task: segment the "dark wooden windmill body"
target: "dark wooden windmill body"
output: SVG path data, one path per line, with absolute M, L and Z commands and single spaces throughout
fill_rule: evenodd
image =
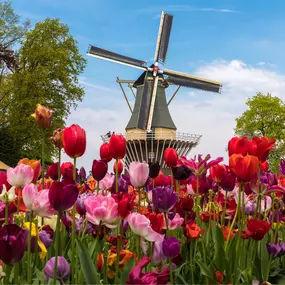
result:
M 169 171 L 164 164 L 163 155 L 165 148 L 170 147 L 175 148 L 179 156 L 183 155 L 187 156 L 191 149 L 199 143 L 201 136 L 197 135 L 182 133 L 178 133 L 175 125 L 169 111 L 168 106 L 177 93 L 181 86 L 215 92 L 220 92 L 222 83 L 205 79 L 166 69 L 162 70 L 158 68 L 158 63 L 164 64 L 166 57 L 172 24 L 173 16 L 167 14 L 162 12 L 155 54 L 155 63 L 148 68 L 147 62 L 120 55 L 115 53 L 92 46 L 89 47 L 88 55 L 111 61 L 140 69 L 144 71 L 136 81 L 132 80 L 121 80 L 117 78 L 131 113 L 130 119 L 126 127 L 127 153 L 125 159 L 125 165 L 127 166 L 133 161 L 159 162 L 166 175 Z M 135 97 L 135 103 L 132 109 L 122 84 L 128 84 Z M 179 86 L 167 103 L 166 90 L 170 84 Z M 104 141 L 109 141 L 109 135 L 101 136 Z

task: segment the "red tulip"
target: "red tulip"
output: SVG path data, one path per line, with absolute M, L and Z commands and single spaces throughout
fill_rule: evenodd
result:
M 250 182 L 254 177 L 258 169 L 258 158 L 255 156 L 248 155 L 244 156 L 241 154 L 234 154 L 230 156 L 229 164 L 230 168 L 235 174 L 240 182 Z
M 123 219 L 127 218 L 128 215 L 132 212 L 134 207 L 134 203 L 135 195 L 134 195 L 127 193 L 120 194 L 122 193 L 118 194 L 121 196 L 118 202 L 118 212 L 121 218 Z
M 11 187 L 12 186 L 8 183 L 7 178 L 7 174 L 4 172 L 0 171 L 0 191 L 2 191 L 2 190 L 3 185 L 7 186 L 6 187 L 7 192 Z
M 233 154 L 241 154 L 244 156 L 248 154 L 254 155 L 254 153 L 256 149 L 256 144 L 253 140 L 249 141 L 246 136 L 241 138 L 237 137 L 233 137 L 228 143 L 228 153 L 230 157 Z
M 126 152 L 126 141 L 123 135 L 117 135 L 113 134 L 110 139 L 109 144 L 110 155 L 115 159 L 121 159 L 125 156 Z
M 171 167 L 175 167 L 177 164 L 178 156 L 175 149 L 173 148 L 166 148 L 164 152 L 164 159 L 167 166 Z
M 70 209 L 75 203 L 77 199 L 79 193 L 77 188 L 75 184 L 64 185 L 64 182 L 54 181 L 51 186 L 49 192 L 49 200 L 52 207 L 57 211 L 64 211 Z
M 120 159 L 118 162 L 118 174 L 121 174 L 123 170 L 123 164 Z M 116 161 L 113 166 L 113 170 L 115 174 L 116 172 Z
M 193 205 L 193 198 L 190 196 L 186 197 L 185 197 L 180 200 L 182 210 L 186 212 L 192 211 Z
M 151 223 L 151 227 L 154 231 L 158 233 L 162 233 L 163 228 L 165 224 L 164 221 L 164 217 L 162 213 L 157 213 L 159 214 L 153 213 L 149 213 L 147 216 L 149 219 Z
M 72 158 L 75 158 L 80 157 L 85 153 L 86 147 L 86 135 L 85 130 L 78 125 L 74 124 L 64 129 L 62 140 L 63 140 L 63 146 L 66 153 L 68 155 Z
M 61 169 L 61 174 L 65 180 L 66 179 L 69 178 L 69 179 L 73 179 L 73 169 L 74 167 L 72 163 L 70 162 L 64 162 L 61 164 L 60 171 Z
M 95 160 L 93 161 L 92 170 L 92 174 L 95 180 L 98 181 L 102 180 L 105 176 L 108 170 L 108 166 L 105 160 Z
M 252 238 L 255 240 L 262 240 L 266 233 L 269 231 L 271 226 L 269 222 L 263 220 L 259 220 L 255 218 L 252 218 L 247 221 L 247 234 Z
M 157 177 L 153 179 L 154 185 L 155 187 L 160 186 L 165 186 L 165 177 L 162 171 L 159 171 L 159 173 Z
M 225 179 L 227 174 L 227 169 L 225 165 L 221 165 L 217 164 L 210 168 L 210 174 L 214 182 L 219 183 Z
M 58 179 L 58 162 L 54 163 L 52 163 L 48 168 L 48 175 L 51 179 L 56 180 Z
M 260 162 L 265 162 L 267 159 L 269 155 L 270 150 L 274 149 L 275 148 L 274 144 L 276 140 L 273 138 L 274 139 L 270 139 L 265 136 L 261 138 L 255 137 L 251 140 L 255 142 L 257 147 L 255 152 L 251 153 L 256 156 L 257 156 Z
M 112 157 L 110 153 L 109 143 L 105 143 L 101 145 L 100 150 L 100 158 L 103 160 L 107 160 L 105 161 L 110 162 L 112 159 Z
M 261 170 L 265 172 L 267 172 L 269 168 L 269 165 L 267 161 L 263 162 L 260 164 L 260 166 Z

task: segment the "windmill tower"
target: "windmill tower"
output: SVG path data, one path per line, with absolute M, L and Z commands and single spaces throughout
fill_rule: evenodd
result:
M 147 62 L 118 54 L 90 45 L 87 54 L 99 58 L 143 70 L 142 74 L 136 81 L 132 80 L 121 80 L 117 78 L 131 113 L 130 119 L 126 127 L 127 153 L 125 157 L 125 165 L 127 166 L 133 161 L 140 161 L 153 162 L 158 161 L 166 175 L 169 171 L 164 163 L 163 156 L 165 148 L 170 147 L 175 148 L 179 156 L 183 155 L 187 156 L 191 149 L 197 145 L 201 137 L 200 135 L 195 135 L 182 133 L 178 133 L 169 111 L 168 106 L 177 93 L 181 86 L 219 93 L 223 84 L 219 82 L 205 79 L 167 69 L 160 69 L 158 64 L 163 65 L 165 62 L 171 31 L 173 16 L 162 12 L 157 41 L 154 59 L 155 63 L 148 67 Z M 135 103 L 133 109 L 130 104 L 123 87 L 126 82 L 135 96 Z M 177 85 L 178 87 L 167 103 L 165 90 L 170 85 Z M 109 135 L 101 136 L 104 142 L 109 140 Z M 133 89 L 137 90 L 134 93 Z

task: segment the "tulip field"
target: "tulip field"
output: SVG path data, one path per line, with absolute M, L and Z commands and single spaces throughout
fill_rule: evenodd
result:
M 126 153 L 126 140 L 121 134 L 112 134 L 109 143 L 104 143 L 100 148 L 100 152 L 91 165 L 92 175 L 87 177 L 85 169 L 77 167 L 77 158 L 84 155 L 86 147 L 86 134 L 84 129 L 75 124 L 63 129 L 54 130 L 50 143 L 56 146 L 59 155 L 53 164 L 46 165 L 40 160 L 21 159 L 15 167 L 0 173 L 0 215 L 1 219 L 0 238 L 0 284 L 146 284 L 150 285 L 169 284 L 285 284 L 285 161 L 280 160 L 279 173 L 270 172 L 267 159 L 275 145 L 275 139 L 264 137 L 256 138 L 237 137 L 229 138 L 228 147 L 229 165 L 223 164 L 223 158 L 211 159 L 210 155 L 201 155 L 192 158 L 178 157 L 175 149 L 165 148 L 164 161 L 171 170 L 171 175 L 165 177 L 157 162 L 132 162 L 128 169 L 124 168 L 123 159 Z M 39 104 L 34 115 L 37 128 L 51 129 L 52 111 Z M 72 158 L 73 162 L 61 162 L 62 151 Z M 108 165 L 112 163 L 113 172 L 108 174 Z

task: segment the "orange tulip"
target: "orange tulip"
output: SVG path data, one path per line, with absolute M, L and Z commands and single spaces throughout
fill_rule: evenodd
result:
M 258 169 L 258 165 L 259 161 L 257 157 L 255 156 L 248 155 L 244 156 L 241 154 L 234 154 L 230 156 L 229 164 L 230 168 L 235 174 L 236 175 L 239 182 L 250 182 L 256 173 Z
M 24 158 L 22 159 L 18 162 L 18 166 L 20 164 L 30 165 L 29 166 L 33 168 L 34 172 L 34 176 L 32 182 L 32 183 L 36 183 L 40 175 L 41 171 L 41 165 L 40 160 L 29 160 L 28 158 Z
M 193 239 L 197 239 L 201 237 L 201 228 L 195 223 L 190 223 L 192 224 L 187 224 L 186 227 L 186 234 L 188 238 Z
M 36 120 L 37 124 L 42 128 L 50 128 L 51 126 L 53 111 L 46 107 L 39 104 L 37 104 L 36 108 L 35 113 L 30 116 L 33 116 Z

